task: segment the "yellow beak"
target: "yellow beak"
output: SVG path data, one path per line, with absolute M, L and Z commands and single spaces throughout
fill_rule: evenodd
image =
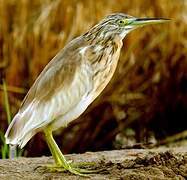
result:
M 132 19 L 129 23 L 129 25 L 136 26 L 134 27 L 139 26 L 143 26 L 152 24 L 163 23 L 170 21 L 170 19 L 162 18 L 136 18 Z

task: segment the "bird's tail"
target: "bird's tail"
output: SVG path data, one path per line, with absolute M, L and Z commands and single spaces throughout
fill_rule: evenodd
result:
M 26 144 L 32 137 L 33 136 L 38 132 L 33 130 L 36 128 L 30 124 L 29 121 L 31 120 L 32 123 L 31 113 L 25 113 L 23 114 L 18 112 L 13 119 L 8 128 L 5 134 L 6 145 L 7 144 L 9 144 L 13 146 L 17 145 L 22 148 L 26 145 Z
M 20 114 L 18 114 L 20 113 L 16 114 L 9 126 L 5 134 L 6 144 L 16 145 L 19 144 L 19 138 L 18 138 L 20 133 L 21 133 L 22 130 L 24 125 L 22 121 L 23 121 Z

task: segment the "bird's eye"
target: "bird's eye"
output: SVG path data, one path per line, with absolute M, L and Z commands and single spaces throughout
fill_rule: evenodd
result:
M 128 21 L 126 20 L 118 20 L 118 22 L 117 22 L 119 26 L 122 26 L 127 25 Z
M 122 25 L 123 23 L 124 25 L 124 21 L 123 20 L 119 20 L 119 22 L 118 23 Z

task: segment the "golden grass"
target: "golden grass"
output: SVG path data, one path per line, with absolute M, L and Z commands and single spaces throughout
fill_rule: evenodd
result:
M 152 122 L 149 128 L 158 134 L 158 131 L 154 128 L 155 122 L 164 130 L 157 136 L 162 138 L 164 133 L 169 134 L 182 130 L 180 125 L 177 130 L 173 127 L 169 128 L 170 117 L 168 111 L 172 111 L 177 113 L 178 103 L 185 111 L 187 107 L 187 25 L 187 5 L 185 1 L 167 0 L 109 0 L 94 0 L 90 1 L 78 0 L 35 0 L 31 1 L 23 0 L 18 1 L 14 0 L 0 0 L 0 79 L 5 78 L 8 85 L 12 113 L 15 114 L 19 107 L 20 103 L 24 96 L 24 92 L 27 91 L 43 68 L 60 49 L 69 41 L 75 37 L 83 33 L 102 18 L 110 13 L 117 12 L 123 12 L 136 16 L 164 17 L 173 19 L 171 23 L 146 27 L 131 33 L 124 42 L 118 69 L 113 80 L 102 95 L 95 102 L 82 117 L 59 135 L 59 142 L 63 138 L 63 146 L 66 152 L 105 149 L 113 148 L 112 142 L 114 142 L 117 134 L 122 133 L 127 126 L 136 129 L 136 140 L 141 141 L 148 130 L 144 127 L 146 123 Z M 1 118 L 0 119 L 3 132 L 7 126 L 4 109 L 4 102 L 1 100 L 0 107 Z M 37 152 L 31 153 L 33 140 L 30 142 L 28 150 L 28 154 L 33 155 L 40 155 Z M 12 92 L 14 90 L 18 90 L 18 93 Z M 0 91 L 0 97 L 2 97 L 2 91 Z M 40 145 L 42 150 L 44 146 Z M 75 125 L 79 122 L 79 126 Z

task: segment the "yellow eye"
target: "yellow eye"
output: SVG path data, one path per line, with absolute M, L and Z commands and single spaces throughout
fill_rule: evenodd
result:
M 118 24 L 123 26 L 127 24 L 128 24 L 128 20 L 120 20 L 119 19 Z
M 117 24 L 118 22 L 118 25 L 123 26 L 124 25 L 124 21 L 122 20 L 118 20 Z

